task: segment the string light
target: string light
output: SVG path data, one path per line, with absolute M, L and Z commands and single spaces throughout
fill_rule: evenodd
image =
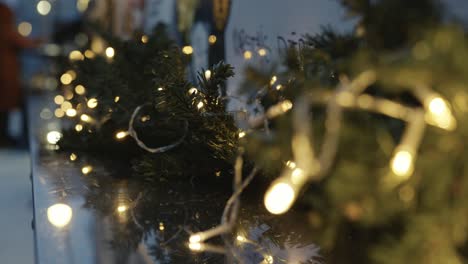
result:
M 27 22 L 20 22 L 18 26 L 18 30 L 19 34 L 25 37 L 29 36 L 30 35 L 32 31 L 32 27 L 31 23 Z
M 288 161 L 285 163 L 287 164 L 285 165 L 291 169 L 297 168 L 296 167 L 296 163 L 292 161 Z
M 55 104 L 60 105 L 64 102 L 64 97 L 62 95 L 58 95 L 54 97 L 54 100 Z
M 148 36 L 147 35 L 143 35 L 141 38 L 141 42 L 146 44 L 148 41 Z
M 128 132 L 126 131 L 119 131 L 115 134 L 115 138 L 119 140 L 124 139 L 127 135 L 128 137 Z
M 51 6 L 50 2 L 49 2 L 45 0 L 42 0 L 38 2 L 36 8 L 39 14 L 44 16 L 48 15 L 51 10 Z
M 69 55 L 69 59 L 73 61 L 80 60 L 84 60 L 84 56 L 80 51 L 76 50 L 72 51 L 71 51 Z
M 240 131 L 238 134 L 238 138 L 242 138 L 246 136 L 246 133 L 244 131 Z
M 266 255 L 264 258 L 264 263 L 267 264 L 272 264 L 274 263 L 274 259 L 273 256 L 269 255 Z
M 58 118 L 60 118 L 64 116 L 65 114 L 65 110 L 64 112 L 61 108 L 57 108 L 54 112 L 54 115 Z
M 71 103 L 68 101 L 64 101 L 61 105 L 61 109 L 66 112 L 68 110 L 72 108 L 73 107 Z
M 289 184 L 285 182 L 276 182 L 269 188 L 265 195 L 264 199 L 264 203 L 266 208 L 270 213 L 275 214 L 282 214 L 289 210 L 296 198 L 296 193 L 293 187 Z
M 159 224 L 159 229 L 160 231 L 164 231 L 165 229 L 165 227 L 163 223 L 161 221 Z
M 206 80 L 210 80 L 212 73 L 210 70 L 206 70 L 204 73 L 204 75 L 206 79 Z
M 236 240 L 240 242 L 245 242 L 246 240 L 246 238 L 245 237 L 241 235 L 237 235 Z
M 217 40 L 217 37 L 214 35 L 210 35 L 208 38 L 208 42 L 211 44 L 215 44 Z
M 189 89 L 188 92 L 190 95 L 194 95 L 198 93 L 198 89 L 194 87 L 193 87 Z
M 89 49 L 85 51 L 84 55 L 86 58 L 91 59 L 95 58 L 95 54 L 91 49 L 90 51 Z
M 116 103 L 119 102 L 120 98 L 121 97 L 117 96 L 114 98 L 114 102 Z
M 204 107 L 204 103 L 200 101 L 197 105 L 197 107 L 199 110 L 203 108 Z
M 253 55 L 251 51 L 246 50 L 246 52 L 245 50 L 243 54 L 244 58 L 244 59 L 249 60 L 251 59 Z
M 92 118 L 88 115 L 86 114 L 82 114 L 80 117 L 81 120 L 85 122 L 91 122 Z
M 50 131 L 49 133 L 48 131 L 46 138 L 48 143 L 53 144 L 57 144 L 60 139 L 62 138 L 62 134 L 60 132 L 56 131 Z
M 201 235 L 197 234 L 193 234 L 195 235 L 191 235 L 189 239 L 189 241 L 191 244 L 198 243 L 202 241 L 202 239 Z
M 115 56 L 115 52 L 114 48 L 110 47 L 108 47 L 107 49 L 106 47 L 105 53 L 107 57 L 108 58 L 110 59 L 114 57 Z
M 277 80 L 277 76 L 272 76 L 271 80 L 270 81 L 270 85 L 273 85 Z
M 77 115 L 77 111 L 75 109 L 71 108 L 66 110 L 66 115 L 70 117 L 75 117 Z
M 77 159 L 77 155 L 75 153 L 71 153 L 69 158 L 70 158 L 71 161 L 75 161 Z
M 158 86 L 157 91 L 163 91 L 165 89 L 163 87 L 159 87 Z
M 397 176 L 404 177 L 406 178 L 407 176 L 411 175 L 414 169 L 413 162 L 413 155 L 409 152 L 405 150 L 398 150 L 394 155 L 394 156 L 391 162 L 391 166 L 392 170 Z
M 267 53 L 266 49 L 262 48 L 261 47 L 258 51 L 258 54 L 263 57 L 264 55 L 265 57 Z
M 73 216 L 72 209 L 70 206 L 62 203 L 58 203 L 51 206 L 47 209 L 47 217 L 50 223 L 54 226 L 58 228 L 62 228 L 68 225 L 70 222 Z
M 282 85 L 281 84 L 277 84 L 279 85 L 276 85 L 276 90 L 278 90 L 278 91 L 282 89 Z
M 127 207 L 126 205 L 119 205 L 117 208 L 117 212 L 122 213 L 126 212 L 128 208 Z
M 89 165 L 82 167 L 81 172 L 85 175 L 86 175 L 92 172 L 93 171 L 93 167 Z
M 85 88 L 83 85 L 77 85 L 75 88 L 75 93 L 79 95 L 81 95 L 85 94 L 86 89 Z
M 61 75 L 60 79 L 61 83 L 65 85 L 69 85 L 73 80 L 72 76 L 69 73 L 65 73 Z
M 431 124 L 435 125 L 447 130 L 454 130 L 456 127 L 456 121 L 452 114 L 447 102 L 439 96 L 434 95 L 429 97 L 426 101 L 426 103 L 428 110 L 426 117 L 426 121 Z
M 87 103 L 87 106 L 92 109 L 96 107 L 97 107 L 98 103 L 98 100 L 95 98 L 90 98 Z
M 193 47 L 191 46 L 185 46 L 182 48 L 182 52 L 187 55 L 189 55 L 193 53 Z
M 76 124 L 75 127 L 75 129 L 77 132 L 81 132 L 83 129 L 83 125 L 79 124 Z
M 194 251 L 202 251 L 203 249 L 203 247 L 201 243 L 189 243 L 189 248 Z

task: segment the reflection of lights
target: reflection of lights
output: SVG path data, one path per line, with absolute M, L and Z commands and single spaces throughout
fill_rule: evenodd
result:
M 44 16 L 48 15 L 51 10 L 51 6 L 50 2 L 49 2 L 45 0 L 42 0 L 38 2 L 36 7 L 39 14 Z
M 187 55 L 189 55 L 193 53 L 193 47 L 191 46 L 185 46 L 182 48 L 182 52 Z
M 217 41 L 217 37 L 214 35 L 210 35 L 208 38 L 208 42 L 211 44 L 213 44 Z
M 92 172 L 93 168 L 92 166 L 88 165 L 83 167 L 82 166 L 81 172 L 82 170 L 82 173 L 86 175 Z
M 64 97 L 62 95 L 58 95 L 54 97 L 54 102 L 58 105 L 62 104 L 64 101 Z
M 199 102 L 197 105 L 198 110 L 199 109 L 203 108 L 204 104 L 203 102 Z
M 295 199 L 296 195 L 294 190 L 291 185 L 283 182 L 279 182 L 272 185 L 266 193 L 264 199 L 264 203 L 266 208 L 270 213 L 275 214 L 280 214 L 284 213 L 289 210 L 293 203 Z
M 50 223 L 55 226 L 59 228 L 64 227 L 69 224 L 72 218 L 72 208 L 66 204 L 58 203 L 51 206 L 47 209 L 47 216 Z
M 75 109 L 71 108 L 66 110 L 66 115 L 70 117 L 73 117 L 77 115 L 77 111 Z
M 89 122 L 91 121 L 91 117 L 90 116 L 86 114 L 82 114 L 80 117 L 81 120 L 85 122 Z
M 238 137 L 241 138 L 245 137 L 246 133 L 243 131 L 242 131 L 238 133 Z
M 109 58 L 113 58 L 115 54 L 115 50 L 111 47 L 108 47 L 105 51 L 106 56 Z
M 252 53 L 252 52 L 247 50 L 246 52 L 245 50 L 243 54 L 244 58 L 244 59 L 249 60 L 251 59 L 253 54 Z
M 85 87 L 82 85 L 77 85 L 75 88 L 75 92 L 79 95 L 83 95 L 85 92 Z
M 211 78 L 212 72 L 210 70 L 206 70 L 204 74 L 206 79 L 209 80 Z
M 69 158 L 70 158 L 71 161 L 75 161 L 77 159 L 77 155 L 75 153 L 71 153 Z
M 32 31 L 32 25 L 28 22 L 20 22 L 18 26 L 18 31 L 22 36 L 26 37 L 30 35 Z
M 93 108 L 97 107 L 98 103 L 98 100 L 95 98 L 90 98 L 87 103 L 87 105 L 89 108 Z
M 73 76 L 68 73 L 65 73 L 61 75 L 60 80 L 62 84 L 67 85 L 71 83 L 73 79 L 72 77 Z
M 198 89 L 194 87 L 193 87 L 189 89 L 188 92 L 190 95 L 194 95 L 198 93 Z
M 128 207 L 125 205 L 119 205 L 117 208 L 117 212 L 122 213 L 126 211 L 127 211 Z
M 128 134 L 128 132 L 126 131 L 120 131 L 115 134 L 116 139 L 120 140 L 121 139 L 125 138 Z
M 78 133 L 79 132 L 83 130 L 83 125 L 79 124 L 75 125 L 75 129 Z
M 391 162 L 391 168 L 392 170 L 397 176 L 404 177 L 411 175 L 414 169 L 413 164 L 413 157 L 411 153 L 405 150 L 400 150 L 395 153 L 395 154 Z
M 56 131 L 52 131 L 48 132 L 46 137 L 47 141 L 51 144 L 55 144 L 61 139 L 62 135 L 60 132 Z
M 148 36 L 147 35 L 143 35 L 141 38 L 141 42 L 143 43 L 147 43 L 148 41 Z

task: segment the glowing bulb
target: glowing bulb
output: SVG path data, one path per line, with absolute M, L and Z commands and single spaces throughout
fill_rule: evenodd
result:
M 121 97 L 117 96 L 114 98 L 114 102 L 116 103 L 119 102 L 120 98 Z
M 52 131 L 48 132 L 46 137 L 47 141 L 51 144 L 56 144 L 61 139 L 62 135 L 60 132 L 56 131 Z
M 206 79 L 209 80 L 211 78 L 212 72 L 210 70 L 206 70 L 204 74 Z
M 73 61 L 78 60 L 84 60 L 84 56 L 83 55 L 80 51 L 76 50 L 75 50 L 71 52 L 70 51 L 69 58 L 69 59 Z
M 264 57 L 267 53 L 266 49 L 262 48 L 258 50 L 258 54 L 263 57 L 263 55 Z
M 105 53 L 108 58 L 113 58 L 115 54 L 115 52 L 114 48 L 110 47 L 108 47 L 107 49 L 106 47 Z
M 38 2 L 36 7 L 39 14 L 44 16 L 48 15 L 51 10 L 51 6 L 50 2 L 49 2 L 45 0 L 42 0 Z
M 83 95 L 85 92 L 85 87 L 82 85 L 77 85 L 75 88 L 75 90 L 76 94 L 81 95 Z
M 295 192 L 291 185 L 283 182 L 278 182 L 273 185 L 266 193 L 264 199 L 264 203 L 266 208 L 270 213 L 275 214 L 282 214 L 289 210 L 293 203 L 296 197 Z
M 273 85 L 277 80 L 277 76 L 272 76 L 271 80 L 270 81 L 270 85 Z
M 243 131 L 242 131 L 238 133 L 238 137 L 241 138 L 245 137 L 246 133 Z
M 72 218 L 72 208 L 68 205 L 62 203 L 58 203 L 51 206 L 47 209 L 47 217 L 50 223 L 56 227 L 61 228 L 67 226 L 70 222 Z
M 198 93 L 198 89 L 194 87 L 193 87 L 189 89 L 188 92 L 190 95 L 194 95 Z
M 287 166 L 292 169 L 296 168 L 296 163 L 292 161 L 287 161 L 286 163 L 286 167 Z
M 305 175 L 303 170 L 299 168 L 295 168 L 292 172 L 291 175 L 291 179 L 292 183 L 298 185 L 302 184 L 305 180 Z
M 93 108 L 97 107 L 98 103 L 98 100 L 95 98 L 90 98 L 87 103 L 87 105 L 89 108 Z
M 187 55 L 189 55 L 193 53 L 193 47 L 191 46 L 185 46 L 182 48 L 182 52 Z
M 127 209 L 128 209 L 126 205 L 120 205 L 117 207 L 117 211 L 120 213 L 124 213 L 123 212 L 127 211 Z
M 246 52 L 245 50 L 243 54 L 244 58 L 244 59 L 249 60 L 251 59 L 253 54 L 252 53 L 252 52 L 247 50 Z
M 62 104 L 64 101 L 64 97 L 60 95 L 58 95 L 54 97 L 54 102 L 58 105 Z
M 276 85 L 276 90 L 278 90 L 278 91 L 282 89 L 282 85 L 281 84 L 277 84 L 279 85 Z
M 165 227 L 163 223 L 161 221 L 159 224 L 159 229 L 160 231 L 164 231 L 165 229 Z
M 285 112 L 289 110 L 293 107 L 293 103 L 291 101 L 287 100 L 286 100 L 282 102 L 281 105 L 281 109 Z
M 125 138 L 128 134 L 128 132 L 126 131 L 120 131 L 115 134 L 116 139 L 120 139 L 118 140 Z
M 197 105 L 197 108 L 200 109 L 204 107 L 204 103 L 203 102 L 199 102 Z
M 189 242 L 192 243 L 197 243 L 201 242 L 202 239 L 200 235 L 198 234 L 193 234 L 195 235 L 191 235 L 189 239 Z
M 93 167 L 88 165 L 83 167 L 82 166 L 81 172 L 85 175 L 86 175 L 92 172 L 93 168 Z
M 240 242 L 245 242 L 246 240 L 247 239 L 243 236 L 239 235 L 237 235 L 236 240 Z
M 95 53 L 94 52 L 90 50 L 86 50 L 84 54 L 85 57 L 89 59 L 93 59 L 95 57 Z
M 395 153 L 395 154 L 391 162 L 391 168 L 394 173 L 398 176 L 403 177 L 407 177 L 412 174 L 413 170 L 414 170 L 413 163 L 413 157 L 411 153 L 405 150 L 400 150 Z
M 66 110 L 66 115 L 70 117 L 73 117 L 77 115 L 77 111 L 75 109 L 71 108 Z
M 271 255 L 267 255 L 266 257 L 265 255 L 264 262 L 267 264 L 272 264 L 274 263 L 274 259 Z
M 162 87 L 158 87 L 157 90 L 159 91 L 163 91 L 165 89 Z
M 70 84 L 73 80 L 72 75 L 69 74 L 69 73 L 65 73 L 61 75 L 60 80 L 62 84 L 66 85 Z
M 65 111 L 64 111 L 60 108 L 59 108 L 54 111 L 54 115 L 58 118 L 60 118 L 64 116 L 65 115 Z
M 25 37 L 29 36 L 31 34 L 32 30 L 32 25 L 28 22 L 20 22 L 18 26 L 18 30 L 19 34 Z
M 89 122 L 91 121 L 91 117 L 90 116 L 86 114 L 82 114 L 80 117 L 81 120 L 85 122 Z
M 64 101 L 61 105 L 61 109 L 66 112 L 68 110 L 72 108 L 73 107 L 71 103 L 68 101 Z
M 77 155 L 75 153 L 71 153 L 69 158 L 70 158 L 71 161 L 75 161 L 77 159 Z
M 189 243 L 189 248 L 194 251 L 201 251 L 202 249 L 202 244 L 200 243 Z
M 78 133 L 79 132 L 83 130 L 83 125 L 79 124 L 75 125 L 75 129 Z
M 438 96 L 434 96 L 429 99 L 427 105 L 429 112 L 426 118 L 429 123 L 436 125 L 444 129 L 451 130 L 456 129 L 456 121 L 452 114 L 450 109 L 448 105 L 445 100 Z
M 141 42 L 143 43 L 147 43 L 148 41 L 148 36 L 147 35 L 143 35 L 141 38 Z
M 217 39 L 218 38 L 214 35 L 210 35 L 208 38 L 208 42 L 211 44 L 212 44 L 216 43 Z

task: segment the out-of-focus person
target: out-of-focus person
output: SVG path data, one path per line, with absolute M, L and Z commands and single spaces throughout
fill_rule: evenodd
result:
M 21 49 L 31 48 L 35 48 L 41 43 L 41 39 L 31 39 L 21 36 L 16 30 L 14 14 L 13 12 L 6 4 L 0 3 L 0 147 L 10 146 L 14 145 L 14 141 L 8 134 L 8 117 L 11 110 L 21 107 L 23 99 L 22 94 L 22 90 L 20 86 L 20 65 L 18 56 Z

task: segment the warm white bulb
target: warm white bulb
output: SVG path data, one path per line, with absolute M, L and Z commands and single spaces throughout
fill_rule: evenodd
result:
M 397 176 L 404 177 L 411 175 L 414 169 L 413 164 L 413 157 L 411 153 L 405 150 L 401 150 L 396 152 L 391 162 L 391 168 L 392 170 Z
M 47 140 L 50 144 L 56 144 L 61 139 L 62 135 L 60 132 L 56 131 L 50 131 L 50 133 L 49 131 L 46 138 Z
M 200 235 L 198 234 L 193 234 L 195 235 L 191 235 L 189 239 L 189 242 L 192 243 L 197 243 L 201 242 L 202 239 Z
M 75 117 L 77 115 L 77 111 L 75 109 L 71 108 L 66 110 L 66 115 L 70 117 Z
M 120 205 L 117 207 L 117 211 L 120 213 L 124 213 L 123 212 L 127 211 L 127 209 L 128 209 L 126 205 Z
M 56 227 L 61 228 L 67 226 L 70 222 L 72 218 L 72 208 L 68 205 L 62 203 L 58 203 L 51 206 L 47 209 L 47 216 L 50 223 Z
M 89 108 L 93 108 L 97 107 L 98 103 L 98 100 L 95 98 L 90 98 L 87 103 L 87 105 Z
M 270 213 L 275 214 L 282 214 L 288 211 L 292 205 L 296 197 L 295 191 L 291 185 L 283 182 L 278 182 L 273 185 L 266 193 L 264 199 L 264 203 L 266 208 Z
M 204 107 L 204 103 L 203 102 L 199 102 L 197 105 L 197 108 L 200 109 Z
M 60 80 L 62 84 L 66 85 L 70 84 L 73 80 L 73 76 L 69 73 L 65 73 L 61 75 Z
M 85 92 L 85 87 L 82 85 L 77 85 L 75 88 L 75 92 L 79 95 L 83 95 Z
M 75 153 L 71 153 L 70 155 L 70 159 L 71 161 L 75 161 L 77 159 L 77 155 Z
M 48 15 L 52 8 L 51 3 L 45 0 L 42 0 L 38 2 L 36 8 L 39 14 L 44 16 Z
M 271 80 L 270 81 L 270 85 L 273 85 L 277 80 L 277 76 L 272 76 Z
M 238 133 L 238 137 L 241 138 L 245 137 L 246 136 L 246 132 L 242 131 Z
M 86 114 L 82 114 L 80 117 L 81 120 L 85 122 L 89 122 L 91 121 L 91 117 L 90 116 Z
M 73 50 L 69 55 L 69 59 L 73 61 L 80 60 L 84 60 L 84 56 L 81 52 L 77 50 Z
M 194 251 L 201 251 L 203 247 L 201 243 L 189 243 L 189 248 Z
M 204 74 L 206 79 L 209 80 L 210 80 L 212 73 L 210 70 L 206 70 Z
M 82 170 L 82 173 L 86 175 L 87 174 L 91 173 L 93 169 L 93 167 L 88 165 L 89 166 L 86 166 L 82 167 L 81 172 Z
M 198 93 L 198 89 L 194 87 L 193 87 L 189 89 L 188 92 L 190 95 L 194 95 Z
M 128 134 L 128 132 L 126 131 L 120 131 L 115 134 L 116 139 L 120 139 L 118 140 L 125 138 Z
M 436 96 L 430 99 L 427 105 L 429 111 L 427 116 L 426 114 L 426 120 L 430 123 L 438 126 L 444 129 L 451 130 L 456 129 L 456 121 L 452 114 L 450 109 L 448 105 L 445 100 L 440 97 Z
M 182 48 L 182 52 L 187 55 L 189 55 L 193 53 L 193 47 L 191 46 L 185 46 Z
M 79 124 L 75 125 L 75 129 L 78 133 L 79 132 L 83 130 L 83 125 Z
M 106 47 L 105 53 L 108 58 L 113 58 L 115 54 L 115 52 L 114 48 L 110 47 L 108 47 L 107 49 Z
M 236 237 L 237 241 L 241 242 L 245 242 L 246 240 L 247 239 L 243 236 L 239 235 Z

